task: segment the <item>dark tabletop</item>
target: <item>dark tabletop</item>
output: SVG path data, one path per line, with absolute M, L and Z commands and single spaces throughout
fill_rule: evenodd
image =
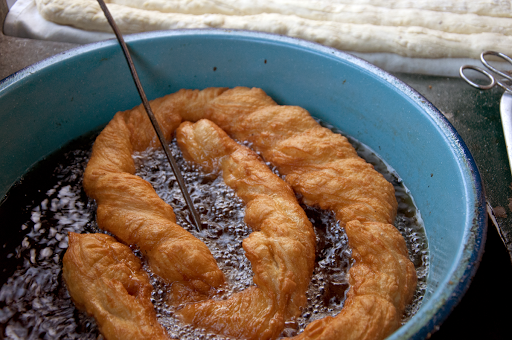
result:
M 512 250 L 512 212 L 509 206 L 509 200 L 512 195 L 512 178 L 505 147 L 499 108 L 502 90 L 498 89 L 483 91 L 472 88 L 460 79 L 404 74 L 394 74 L 400 79 L 418 91 L 436 106 L 450 121 L 464 140 L 476 162 L 485 188 L 487 200 L 500 216 L 497 217 L 500 229 L 496 228 L 489 219 L 488 235 L 482 260 L 475 276 L 466 294 L 437 332 L 430 339 L 512 339 L 509 329 L 512 313 L 508 310 L 512 303 L 512 264 L 508 250 Z

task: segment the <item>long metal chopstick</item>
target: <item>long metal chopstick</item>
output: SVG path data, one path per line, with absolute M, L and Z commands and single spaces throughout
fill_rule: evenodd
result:
M 102 0 L 97 0 L 117 38 L 121 46 L 126 59 L 144 107 L 153 126 L 161 144 L 164 149 L 165 153 L 177 180 L 181 191 L 191 213 L 193 221 L 195 224 L 198 231 L 201 231 L 201 222 L 198 214 L 194 207 L 193 203 L 188 192 L 182 175 L 171 152 L 158 123 L 153 113 L 141 84 L 137 73 L 127 46 L 120 31 L 117 26 L 104 1 Z

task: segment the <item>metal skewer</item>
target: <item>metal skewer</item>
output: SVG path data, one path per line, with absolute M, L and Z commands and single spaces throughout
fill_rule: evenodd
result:
M 126 44 L 120 31 L 117 26 L 104 1 L 102 0 L 97 0 L 116 36 L 122 48 L 124 54 L 127 61 L 133 78 L 141 99 L 144 107 L 152 124 L 161 144 L 163 147 L 174 174 L 177 180 L 181 191 L 191 213 L 193 221 L 195 224 L 198 231 L 201 231 L 201 221 L 197 212 L 195 209 L 187 189 L 182 175 L 171 152 L 158 123 L 152 111 L 140 81 Z

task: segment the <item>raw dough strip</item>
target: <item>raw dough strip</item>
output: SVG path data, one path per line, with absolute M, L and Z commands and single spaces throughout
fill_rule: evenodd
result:
M 285 16 L 291 16 L 324 22 L 332 22 L 375 25 L 380 26 L 416 26 L 444 32 L 466 34 L 490 32 L 511 35 L 512 15 L 510 9 L 504 13 L 504 18 L 489 16 L 482 16 L 461 11 L 460 13 L 452 13 L 448 10 L 439 11 L 416 8 L 412 6 L 404 8 L 378 7 L 359 3 L 354 6 L 353 1 L 349 4 L 337 3 L 330 1 L 314 1 L 281 0 L 277 1 L 229 0 L 217 1 L 205 0 L 201 1 L 163 0 L 112 0 L 108 3 L 125 6 L 137 9 L 166 13 L 176 13 L 197 15 L 210 14 L 222 14 L 228 16 L 252 16 L 267 13 L 273 13 Z
M 502 34 L 489 32 L 470 34 L 451 33 L 428 28 L 413 26 L 381 26 L 327 21 L 320 23 L 316 20 L 306 19 L 293 15 L 282 15 L 274 13 L 243 16 L 233 16 L 217 14 L 195 15 L 157 12 L 138 9 L 110 3 L 109 8 L 123 34 L 157 30 L 211 27 L 260 31 L 281 34 L 313 41 L 342 50 L 362 52 L 387 52 L 409 57 L 430 58 L 473 58 L 478 59 L 481 52 L 487 50 L 494 50 L 498 45 L 502 53 L 512 54 L 512 37 Z M 112 32 L 98 4 L 92 0 L 37 0 L 38 10 L 45 19 L 59 24 L 68 25 L 88 30 Z M 508 22 L 495 26 L 511 27 L 507 18 Z M 441 20 L 428 24 L 434 28 Z M 503 19 L 497 18 L 490 20 L 498 21 Z M 489 23 L 482 23 L 485 28 Z
M 129 247 L 118 242 L 113 237 L 103 234 L 81 234 L 69 233 L 69 245 L 63 259 L 63 276 L 72 299 L 78 308 L 84 310 L 96 319 L 101 334 L 108 340 L 151 339 L 169 339 L 166 332 L 157 320 L 155 311 L 150 299 L 152 288 L 147 273 L 142 269 L 140 261 L 132 252 Z
M 397 9 L 410 8 L 421 9 L 444 12 L 463 13 L 471 13 L 479 15 L 483 15 L 501 17 L 511 17 L 512 13 L 512 2 L 509 0 L 448 0 L 359 0 L 358 3 L 361 4 Z M 343 3 L 348 4 L 353 3 L 353 0 L 332 0 L 336 3 Z
M 201 165 L 205 171 L 221 171 L 224 180 L 246 204 L 245 222 L 254 230 L 243 242 L 243 247 L 253 269 L 255 287 L 251 287 L 225 300 L 208 300 L 186 306 L 177 313 L 186 323 L 192 323 L 195 327 L 206 328 L 216 333 L 244 339 L 274 339 L 284 330 L 284 322 L 300 315 L 302 309 L 306 304 L 306 293 L 314 267 L 315 253 L 315 236 L 310 222 L 302 209 L 299 205 L 291 188 L 271 171 L 254 152 L 232 140 L 218 127 L 209 120 L 201 120 L 194 124 L 185 121 L 177 130 L 177 140 L 186 158 Z
M 298 339 L 382 339 L 398 328 L 406 305 L 410 302 L 416 287 L 416 275 L 414 267 L 410 261 L 404 239 L 393 225 L 397 206 L 393 187 L 373 167 L 357 156 L 355 151 L 346 138 L 321 127 L 303 108 L 277 105 L 261 90 L 240 87 L 227 91 L 207 104 L 202 110 L 179 112 L 185 120 L 210 119 L 236 139 L 252 142 L 255 149 L 261 153 L 266 160 L 276 165 L 295 191 L 302 195 L 304 203 L 334 210 L 341 226 L 345 227 L 355 262 L 349 272 L 351 285 L 343 311 L 334 318 L 326 318 L 310 324 Z M 187 92 L 182 90 L 182 95 L 186 98 Z
M 96 200 L 98 205 L 97 220 L 99 227 L 112 233 L 126 244 L 137 245 L 146 257 L 152 270 L 167 282 L 176 284 L 176 288 L 189 287 L 197 296 L 189 296 L 190 299 L 200 299 L 213 293 L 214 289 L 222 285 L 225 280 L 224 276 L 206 245 L 176 224 L 176 218 L 171 207 L 160 199 L 151 185 L 136 175 L 132 152 L 144 150 L 149 147 L 159 145 L 156 136 L 142 105 L 131 110 L 118 112 L 97 138 L 93 147 L 92 155 L 84 174 L 83 186 L 88 196 Z M 173 95 L 151 101 L 151 107 L 161 126 L 167 140 L 170 140 L 172 133 L 181 121 L 181 117 L 172 111 Z M 203 92 L 197 103 L 202 99 L 207 101 L 225 90 L 223 89 L 213 89 Z

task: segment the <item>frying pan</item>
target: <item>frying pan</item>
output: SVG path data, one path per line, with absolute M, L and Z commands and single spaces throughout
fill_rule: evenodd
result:
M 438 327 L 463 296 L 480 261 L 487 230 L 484 195 L 478 170 L 471 155 L 459 135 L 439 111 L 417 92 L 392 76 L 372 65 L 348 54 L 313 43 L 292 38 L 255 32 L 207 29 L 203 30 L 181 30 L 138 34 L 125 37 L 148 98 L 153 99 L 184 88 L 203 88 L 213 86 L 237 86 L 260 87 L 278 103 L 302 106 L 314 116 L 327 122 L 375 150 L 400 176 L 411 192 L 424 220 L 430 251 L 430 268 L 424 300 L 417 314 L 388 339 L 423 339 Z M 83 46 L 49 58 L 0 81 L 0 197 L 35 164 L 70 141 L 107 123 L 117 111 L 128 109 L 141 103 L 117 41 L 110 40 Z M 4 249 L 15 248 L 19 239 L 3 223 Z

